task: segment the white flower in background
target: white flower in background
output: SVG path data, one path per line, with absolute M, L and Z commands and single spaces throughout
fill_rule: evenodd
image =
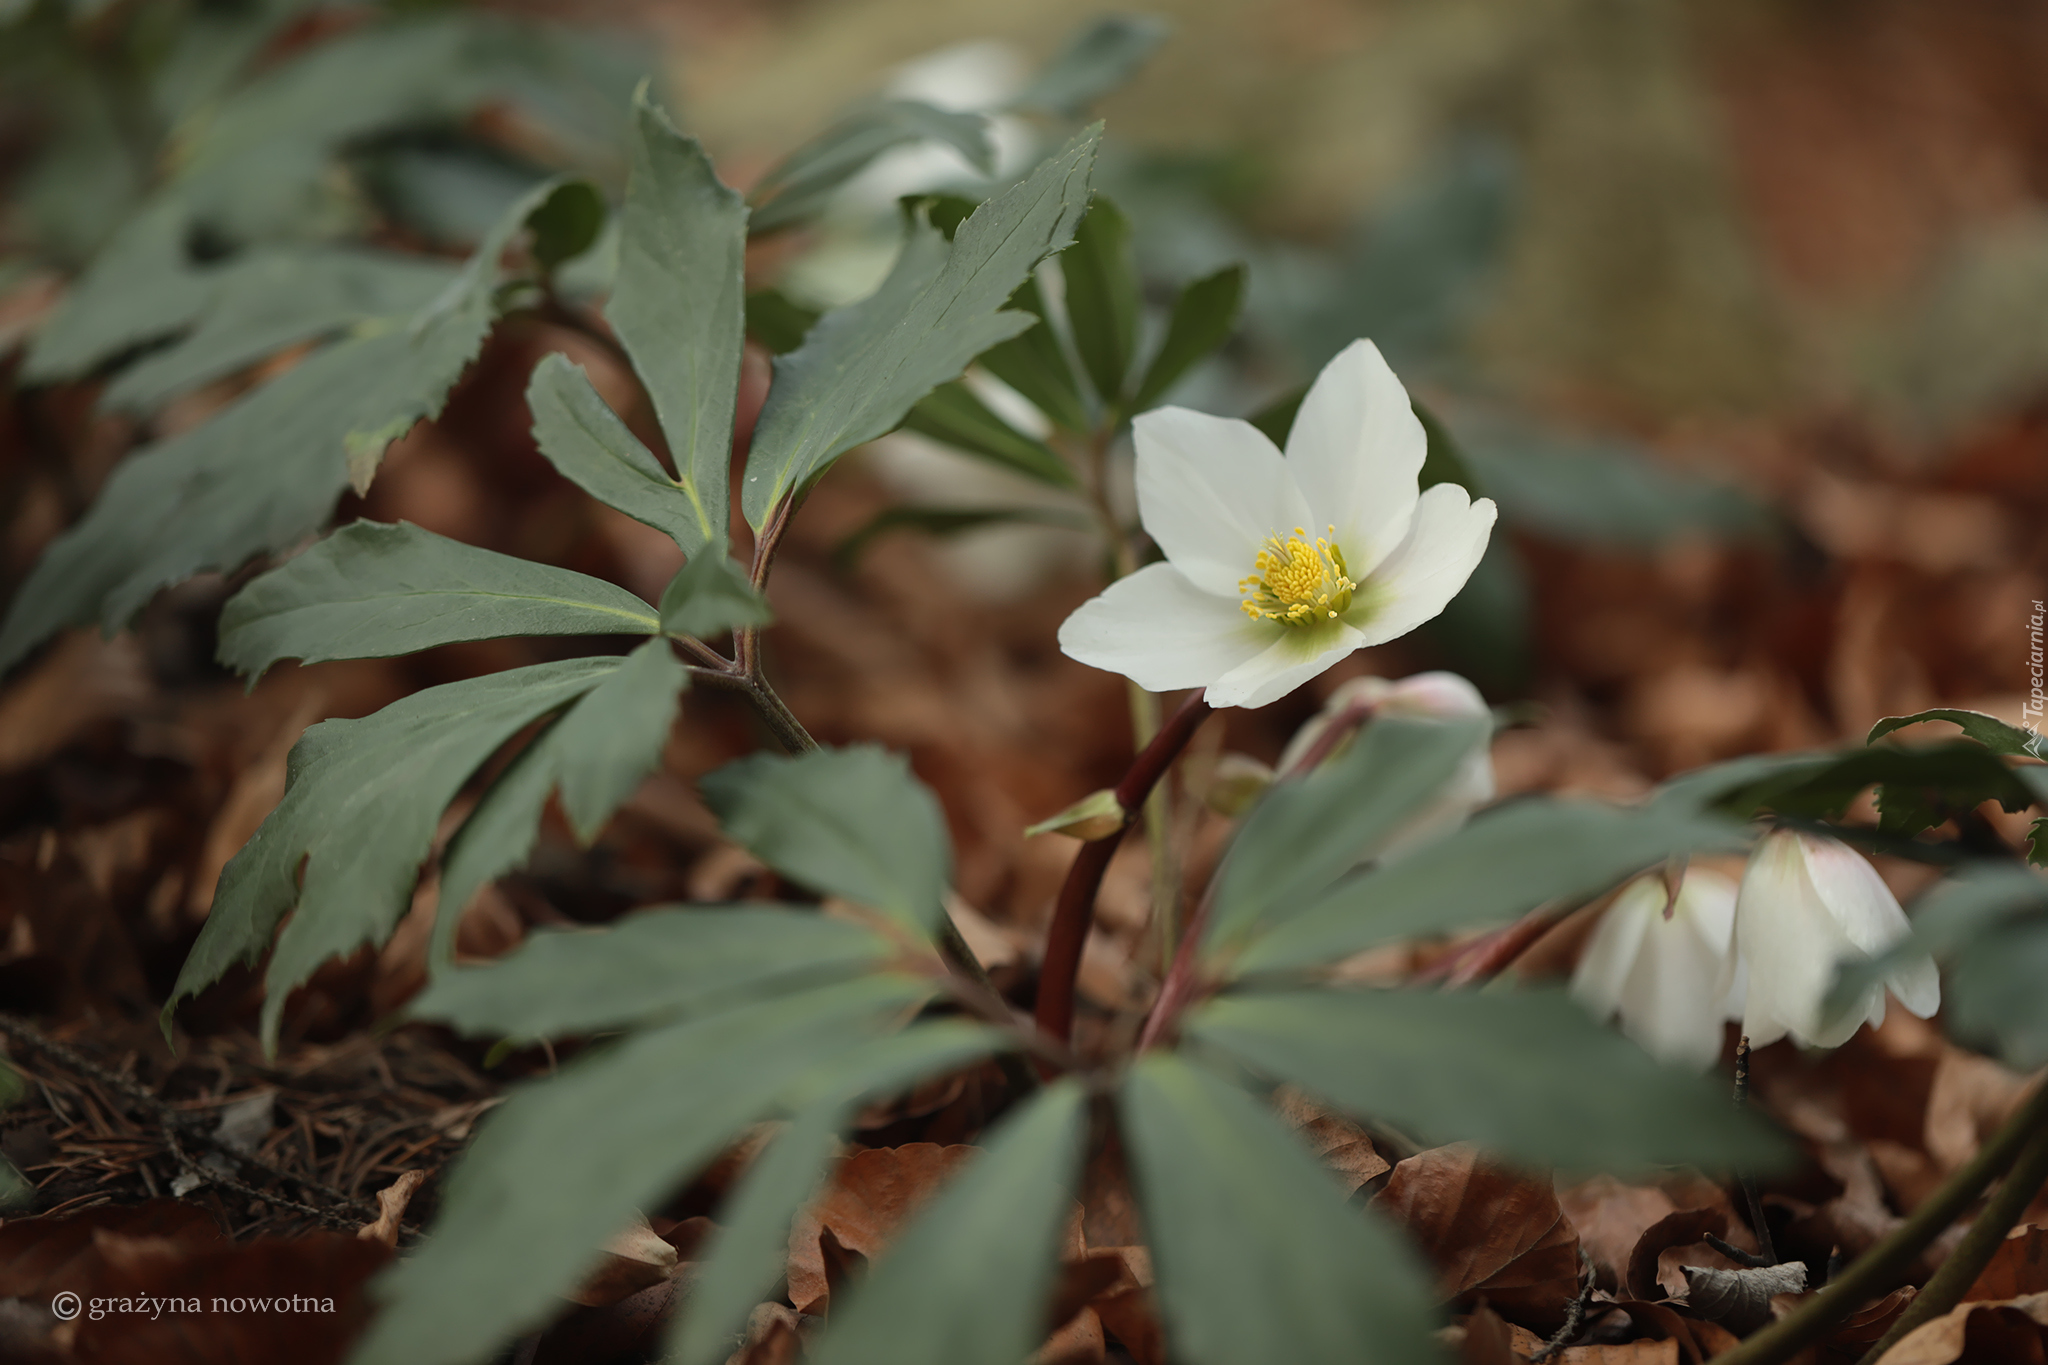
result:
M 885 89 L 890 98 L 920 101 L 951 112 L 976 112 L 989 114 L 987 131 L 995 152 L 996 180 L 1012 177 L 1030 163 L 1039 142 L 1027 120 L 998 112 L 1023 89 L 1030 74 L 1025 58 L 1013 45 L 995 40 L 977 40 L 957 44 L 920 56 L 898 67 Z M 869 209 L 892 209 L 901 196 L 990 179 L 949 143 L 929 139 L 884 152 L 842 191 L 847 201 Z
M 1621 1031 L 1661 1061 L 1707 1069 L 1721 1056 L 1725 1021 L 1741 1017 L 1744 994 L 1743 972 L 1731 953 L 1738 888 L 1733 879 L 1705 867 L 1686 870 L 1674 899 L 1661 872 L 1646 874 L 1625 886 L 1593 931 L 1572 978 L 1570 992 L 1601 1019 L 1619 1015 Z
M 1120 580 L 1069 616 L 1058 635 L 1063 652 L 1088 665 L 1122 673 L 1154 692 L 1201 686 L 1210 706 L 1262 707 L 1324 671 L 1356 649 L 1394 639 L 1439 614 L 1465 583 L 1482 555 L 1495 519 L 1495 505 L 1447 482 L 1418 491 L 1427 438 L 1403 388 L 1372 343 L 1360 339 L 1325 366 L 1299 409 L 1284 455 L 1250 423 L 1169 407 L 1141 415 L 1134 424 L 1139 519 L 1167 558 Z
M 1279 759 L 1278 772 L 1289 773 L 1331 725 L 1366 707 L 1371 716 L 1435 720 L 1489 719 L 1491 711 L 1476 687 L 1463 677 L 1445 671 L 1431 671 L 1395 681 L 1371 676 L 1348 681 L 1333 691 L 1321 710 L 1298 730 Z M 1390 856 L 1456 829 L 1497 795 L 1489 732 L 1478 740 L 1451 777 L 1429 802 L 1361 854 L 1361 862 Z M 1332 748 L 1327 760 L 1336 758 L 1352 743 L 1348 736 Z
M 1743 877 L 1735 912 L 1734 944 L 1749 986 L 1741 1027 L 1757 1048 L 1788 1035 L 1804 1046 L 1837 1047 L 1865 1021 L 1877 1026 L 1884 1019 L 1886 987 L 1912 1014 L 1929 1018 L 1940 1006 L 1939 976 L 1930 957 L 1920 953 L 1870 989 L 1856 1007 L 1829 1022 L 1822 1009 L 1841 963 L 1875 956 L 1909 934 L 1908 920 L 1872 864 L 1841 841 L 1783 829 L 1768 834 L 1755 846 Z

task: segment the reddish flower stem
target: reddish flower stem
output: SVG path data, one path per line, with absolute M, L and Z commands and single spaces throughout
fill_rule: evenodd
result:
M 1211 710 L 1198 691 L 1190 696 L 1137 756 L 1114 792 L 1124 817 L 1114 832 L 1084 844 L 1070 867 L 1059 896 L 1048 936 L 1035 1009 L 1039 1029 L 1063 1044 L 1071 1039 L 1076 982 L 1102 879 L 1116 848 L 1137 817 L 1149 794 Z

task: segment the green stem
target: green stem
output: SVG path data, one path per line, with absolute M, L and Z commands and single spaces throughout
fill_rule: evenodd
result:
M 1874 1365 L 1894 1344 L 1917 1327 L 1952 1310 L 1975 1283 L 2048 1178 L 2048 1125 L 2036 1129 L 2001 1185 L 1972 1224 L 1963 1239 L 1884 1336 L 1866 1354 L 1858 1365 Z
M 1832 1282 L 1790 1314 L 1715 1357 L 1708 1365 L 1779 1365 L 1828 1334 L 1860 1306 L 1893 1288 L 1913 1261 L 1978 1198 L 1991 1182 L 2013 1166 L 2022 1149 L 2048 1122 L 2048 1083 L 2043 1083 L 1980 1149 L 1891 1233 L 1868 1250 Z

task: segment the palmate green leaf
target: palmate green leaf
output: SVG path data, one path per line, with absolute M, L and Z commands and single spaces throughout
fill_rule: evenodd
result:
M 791 1103 L 792 1119 L 748 1169 L 734 1192 L 718 1210 L 718 1222 L 687 1303 L 671 1323 L 668 1352 L 677 1365 L 715 1365 L 737 1350 L 749 1312 L 773 1292 L 788 1263 L 790 1222 L 822 1182 L 837 1141 L 862 1099 L 882 1096 L 922 1077 L 1003 1049 L 1004 1035 L 985 1025 L 954 1019 L 921 1024 L 863 1050 L 856 1068 L 833 1068 L 798 1086 Z
M 839 1310 L 812 1355 L 818 1365 L 1011 1365 L 1026 1358 L 1043 1338 L 1061 1231 L 1067 1222 L 1086 1129 L 1086 1092 L 1071 1078 L 1046 1088 L 994 1131 L 987 1150 L 917 1215 Z
M 1053 330 L 1036 279 L 1026 279 L 1013 294 L 1007 306 L 1027 313 L 1037 320 L 1019 335 L 988 350 L 977 359 L 979 364 L 1034 405 L 1054 426 L 1070 432 L 1087 432 L 1093 428 L 1077 379 Z
M 469 1035 L 554 1038 L 715 1011 L 762 997 L 828 984 L 876 968 L 895 952 L 893 945 L 870 929 L 818 913 L 765 906 L 656 907 L 634 912 L 605 929 L 539 930 L 506 956 L 482 966 L 453 968 L 439 974 L 408 1007 L 410 1017 L 441 1022 Z
M 985 176 L 994 174 L 994 148 L 988 137 L 986 117 L 978 113 L 947 111 L 919 101 L 894 100 L 859 108 L 795 151 L 765 174 L 752 193 L 754 231 L 765 232 L 792 225 L 821 211 L 833 193 L 885 151 L 909 143 L 935 141 L 951 145 Z
M 755 588 L 741 566 L 714 546 L 687 560 L 662 593 L 660 608 L 663 629 L 672 634 L 709 638 L 743 627 L 760 627 L 772 621 L 773 614 L 763 594 Z
M 448 286 L 456 271 L 445 262 L 363 250 L 330 248 L 254 252 L 224 268 L 196 327 L 178 341 L 120 373 L 100 400 L 109 408 L 139 413 L 151 411 L 175 396 L 243 369 L 289 346 L 325 337 L 367 320 L 410 313 L 426 305 Z
M 1432 1145 L 1468 1139 L 1515 1162 L 1585 1171 L 1618 1171 L 1668 1163 L 1752 1169 L 1787 1156 L 1786 1149 L 1754 1115 L 1729 1105 L 1724 1088 L 1655 1062 L 1635 1044 L 1603 1027 L 1560 991 L 1493 992 L 1350 989 L 1304 989 L 1227 995 L 1189 1014 L 1182 1032 L 1197 1045 L 1229 1054 L 1270 1080 L 1292 1082 L 1351 1114 L 1384 1120 Z
M 494 781 L 451 842 L 444 864 L 429 962 L 438 969 L 451 959 L 460 921 L 475 893 L 487 882 L 522 862 L 530 851 L 550 792 L 559 789 L 562 808 L 577 839 L 591 843 L 615 810 L 658 765 L 689 677 L 664 638 L 640 646 L 531 742 Z
M 699 143 L 678 133 L 663 112 L 648 104 L 643 94 L 636 103 L 632 168 L 622 215 L 617 276 L 605 313 L 653 401 L 690 515 L 678 540 L 687 555 L 726 541 L 730 452 L 744 333 L 744 260 L 748 212 L 739 194 L 720 183 Z
M 904 429 L 920 433 L 1040 482 L 1067 489 L 1079 488 L 1078 482 L 1069 466 L 1044 442 L 1019 432 L 994 413 L 961 380 L 940 385 L 917 403 L 903 423 Z
M 797 348 L 820 315 L 818 311 L 796 302 L 779 290 L 763 289 L 749 293 L 745 304 L 746 324 L 749 337 L 764 346 L 773 354 L 782 354 Z
M 1171 33 L 1171 23 L 1156 15 L 1135 13 L 1103 16 L 1078 32 L 1012 101 L 1011 108 L 1066 117 L 1080 117 L 1094 101 L 1125 83 Z
M 1348 1206 L 1343 1190 L 1280 1121 L 1241 1090 L 1177 1056 L 1153 1051 L 1132 1068 L 1119 1097 L 1120 1120 L 1157 1277 L 1155 1289 L 1173 1359 L 1191 1365 L 1266 1365 L 1275 1361 L 1368 1361 L 1375 1365 L 1436 1365 L 1429 1278 L 1410 1252 L 1374 1215 Z
M 1206 950 L 1212 953 L 1245 941 L 1261 928 L 1284 922 L 1358 862 L 1365 851 L 1427 803 L 1489 732 L 1487 721 L 1432 722 L 1386 718 L 1369 723 L 1344 754 L 1311 774 L 1270 788 L 1245 821 L 1217 877 Z
M 938 385 L 957 377 L 976 356 L 1031 325 L 1031 317 L 1003 310 L 1006 302 L 1040 260 L 1068 245 L 1085 204 L 1100 129 L 1091 129 L 1041 165 L 1024 181 L 980 206 L 958 229 L 950 244 L 930 226 L 914 225 L 894 269 L 873 295 L 825 315 L 798 349 L 776 359 L 774 381 L 753 437 L 741 502 L 750 524 L 759 530 L 778 503 L 805 487 L 845 451 L 894 429 L 915 403 Z
M 536 367 L 525 395 L 534 419 L 533 432 L 541 450 L 560 473 L 595 498 L 628 516 L 665 533 L 688 553 L 703 540 L 704 530 L 691 499 L 595 390 L 583 368 L 558 353 L 545 356 Z
M 1122 396 L 1134 353 L 1141 297 L 1129 223 L 1112 202 L 1098 194 L 1078 227 L 1073 247 L 1061 257 L 1060 270 L 1065 286 L 1065 304 L 1075 346 L 1100 400 L 1113 407 Z
M 1686 800 L 1745 816 L 1767 811 L 1787 816 L 1837 819 L 1867 787 L 1878 786 L 1881 831 L 1906 838 L 1987 801 L 1997 800 L 2009 813 L 2024 810 L 2039 798 L 2028 779 L 1980 742 L 1957 740 L 1909 748 L 1891 744 L 1838 752 L 1756 756 L 1711 767 L 1666 783 L 1667 801 Z
M 931 994 L 930 981 L 886 973 L 639 1033 L 578 1058 L 552 1077 L 522 1087 L 487 1119 L 449 1178 L 439 1219 L 423 1248 L 372 1284 L 384 1306 L 349 1358 L 364 1365 L 461 1365 L 484 1361 L 510 1336 L 555 1314 L 560 1295 L 599 1258 L 597 1248 L 639 1209 L 650 1208 L 753 1123 L 773 1113 L 787 1091 L 828 1067 L 851 1072 L 905 1011 Z
M 0 628 L 0 672 L 58 629 L 98 619 L 109 631 L 124 625 L 162 587 L 207 569 L 230 569 L 255 554 L 284 549 L 325 522 L 344 487 L 365 488 L 387 446 L 422 419 L 437 415 L 451 387 L 477 353 L 498 312 L 499 255 L 529 217 L 563 186 L 543 185 L 522 200 L 436 299 L 409 317 L 378 320 L 335 342 L 189 431 L 145 447 L 118 467 L 90 512 L 51 546 L 14 599 Z
M 1163 341 L 1146 370 L 1128 407 L 1131 412 L 1141 412 L 1155 406 L 1192 367 L 1221 348 L 1234 330 L 1241 310 L 1247 271 L 1243 265 L 1232 265 L 1186 285 L 1178 297 Z
M 1303 970 L 1328 965 L 1361 950 L 1417 935 L 1499 923 L 1544 903 L 1590 896 L 1675 854 L 1746 848 L 1750 831 L 1726 819 L 1684 809 L 1615 807 L 1584 801 L 1533 799 L 1504 805 L 1482 814 L 1455 833 L 1406 854 L 1389 865 L 1348 878 L 1263 936 L 1254 939 L 1227 966 L 1235 976 Z
M 2014 726 L 1987 713 L 1955 708 L 1935 708 L 1907 715 L 1882 718 L 1873 726 L 1866 737 L 1866 744 L 1874 744 L 1881 738 L 1907 726 L 1932 721 L 1942 721 L 1956 725 L 1969 738 L 2004 756 L 2042 758 L 2042 737 L 2034 731 Z
M 791 757 L 757 754 L 722 767 L 700 779 L 700 791 L 729 836 L 780 873 L 815 891 L 844 898 L 879 912 L 921 935 L 928 935 L 942 912 L 941 897 L 950 876 L 950 851 L 944 819 L 930 791 L 912 777 L 905 760 L 871 744 L 838 749 L 822 749 Z
M 220 661 L 254 679 L 283 657 L 312 662 L 401 655 L 451 642 L 542 635 L 653 634 L 661 627 L 653 610 L 634 594 L 598 578 L 470 546 L 411 525 L 356 521 L 242 589 L 223 608 L 220 623 Z
M 297 910 L 278 941 L 267 972 L 262 1031 L 267 1048 L 274 1046 L 281 1011 L 290 992 L 329 957 L 385 938 L 405 911 L 443 810 L 478 767 L 521 728 L 600 684 L 622 666 L 617 658 L 596 658 L 537 665 L 426 689 L 359 720 L 329 720 L 309 729 L 290 753 L 284 798 L 223 871 L 208 919 L 165 1006 L 166 1022 L 179 1002 L 220 978 L 236 962 L 260 959 L 285 914 Z
M 868 545 L 880 536 L 898 530 L 912 530 L 935 536 L 950 536 L 1001 525 L 1029 524 L 1087 531 L 1092 523 L 1081 513 L 1064 509 L 1023 506 L 1003 507 L 936 507 L 911 505 L 887 508 L 833 548 L 833 561 L 843 568 L 851 567 Z

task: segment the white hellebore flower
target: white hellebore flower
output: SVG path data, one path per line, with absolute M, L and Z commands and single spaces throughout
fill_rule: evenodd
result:
M 1474 720 L 1490 718 L 1491 711 L 1476 687 L 1462 676 L 1446 671 L 1431 671 L 1394 681 L 1374 676 L 1354 679 L 1336 687 L 1318 714 L 1305 722 L 1288 744 L 1277 766 L 1280 773 L 1290 772 L 1326 729 L 1355 708 L 1369 707 L 1372 716 L 1435 720 Z M 1387 857 L 1457 829 L 1476 811 L 1492 801 L 1497 794 L 1489 734 L 1481 735 L 1451 777 L 1432 799 L 1362 853 L 1361 861 Z M 1350 744 L 1348 737 L 1331 750 L 1330 759 L 1338 757 Z
M 1782 829 L 1766 835 L 1754 849 L 1744 874 L 1735 911 L 1735 949 L 1749 980 L 1742 1028 L 1756 1047 L 1788 1035 L 1804 1046 L 1836 1047 L 1846 1041 L 1865 1020 L 1875 1026 L 1884 1019 L 1886 987 L 1911 1013 L 1927 1019 L 1940 1007 L 1939 979 L 1932 959 L 1920 953 L 1869 989 L 1853 1010 L 1825 1019 L 1822 1007 L 1841 962 L 1874 957 L 1908 934 L 1909 924 L 1894 896 L 1869 861 L 1840 841 Z
M 1708 868 L 1688 868 L 1674 900 L 1661 873 L 1645 874 L 1627 885 L 1602 917 L 1580 959 L 1571 981 L 1571 993 L 1602 1019 L 1618 1014 L 1622 1031 L 1659 1060 L 1706 1069 L 1718 1061 L 1723 1045 L 1724 1021 L 1741 1017 L 1744 982 L 1731 953 L 1738 888 L 1732 879 Z
M 1069 617 L 1058 634 L 1063 651 L 1085 664 L 1122 673 L 1153 692 L 1201 686 L 1210 706 L 1262 707 L 1326 670 L 1356 649 L 1400 637 L 1440 613 L 1466 582 L 1484 551 L 1495 517 L 1495 504 L 1448 482 L 1417 492 L 1427 439 L 1403 388 L 1372 343 L 1360 339 L 1326 365 L 1300 407 L 1284 455 L 1250 423 L 1169 407 L 1139 416 L 1133 424 L 1140 521 L 1167 558 L 1116 582 Z

